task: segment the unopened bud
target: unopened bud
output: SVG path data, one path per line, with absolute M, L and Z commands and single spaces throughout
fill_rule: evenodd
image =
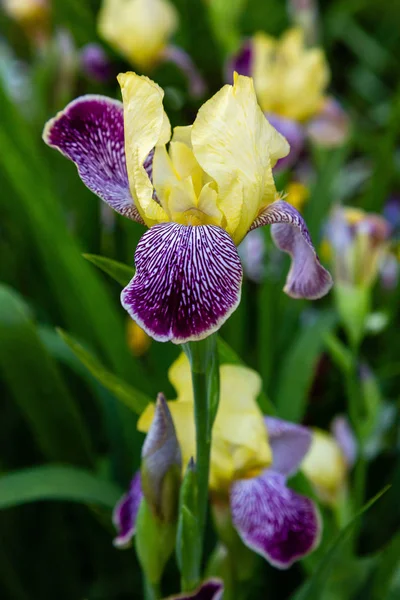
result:
M 163 394 L 158 394 L 154 417 L 142 449 L 142 465 L 141 469 L 143 493 L 154 515 L 164 522 L 172 522 L 176 519 L 178 503 L 179 490 L 181 477 L 182 461 L 181 453 L 172 417 L 165 398 Z

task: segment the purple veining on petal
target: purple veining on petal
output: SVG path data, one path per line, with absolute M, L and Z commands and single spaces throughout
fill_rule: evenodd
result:
M 80 51 L 80 62 L 82 71 L 86 76 L 94 81 L 101 83 L 107 83 L 114 75 L 112 64 L 103 47 L 97 43 L 87 43 Z
M 121 214 L 136 221 L 143 223 L 138 211 L 131 197 L 125 159 L 123 108 L 122 103 L 103 96 L 87 95 L 79 98 L 68 104 L 66 108 L 46 124 L 43 134 L 44 141 L 50 146 L 56 148 L 65 156 L 76 164 L 80 177 L 87 187 Z
M 193 592 L 189 592 L 170 597 L 166 600 L 222 600 L 223 590 L 223 583 L 221 580 L 212 578 L 206 581 L 196 590 Z
M 305 136 L 304 127 L 299 123 L 294 120 L 271 113 L 265 113 L 266 118 L 273 127 L 286 138 L 290 146 L 290 151 L 288 155 L 278 161 L 273 170 L 288 168 L 292 166 L 297 162 L 304 147 L 305 141 Z
M 332 278 L 328 271 L 321 265 L 312 243 L 307 227 L 303 218 L 295 208 L 282 200 L 278 200 L 267 207 L 255 220 L 250 229 L 269 224 L 272 225 L 271 233 L 274 241 L 278 248 L 288 253 L 292 259 L 291 267 L 286 282 L 284 290 L 290 297 L 297 298 L 317 299 L 327 294 L 332 286 Z
M 121 295 L 121 303 L 130 315 L 150 336 L 159 341 L 171 341 L 179 343 L 205 338 L 220 327 L 239 304 L 241 291 L 242 269 L 235 245 L 225 230 L 215 226 L 187 226 L 174 223 L 163 223 L 154 226 L 142 236 L 135 253 L 136 274 Z
M 348 419 L 345 415 L 338 415 L 333 420 L 331 424 L 331 430 L 346 459 L 347 465 L 351 468 L 356 462 L 358 451 L 357 441 Z
M 125 547 L 129 545 L 135 532 L 136 522 L 136 518 L 143 495 L 142 493 L 140 472 L 137 472 L 131 481 L 128 493 L 123 495 L 122 497 L 116 505 L 113 512 L 113 523 L 116 528 L 118 533 L 113 542 L 116 547 Z
M 225 67 L 225 81 L 230 84 L 232 84 L 233 78 L 233 73 L 236 71 L 239 75 L 252 76 L 252 70 L 253 56 L 254 54 L 252 41 L 250 39 L 245 42 L 236 54 L 229 58 Z
M 282 475 L 289 476 L 297 472 L 302 461 L 309 449 L 312 441 L 312 434 L 308 428 L 273 417 L 265 417 L 265 422 L 267 427 L 268 435 L 273 457 L 273 463 L 271 468 Z
M 268 470 L 258 477 L 234 482 L 231 489 L 230 499 L 233 523 L 244 543 L 250 548 L 261 555 L 275 567 L 283 569 L 290 567 L 293 563 L 312 551 L 319 544 L 321 524 L 319 514 L 315 505 L 311 500 L 298 494 L 286 486 L 284 475 Z

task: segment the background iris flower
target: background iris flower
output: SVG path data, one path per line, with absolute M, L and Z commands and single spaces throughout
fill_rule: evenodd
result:
M 341 145 L 348 134 L 348 119 L 337 101 L 325 94 L 330 78 L 329 68 L 323 51 L 319 47 L 309 48 L 305 46 L 303 29 L 291 28 L 279 40 L 262 32 L 258 33 L 244 43 L 238 54 L 231 58 L 227 67 L 227 76 L 230 77 L 232 70 L 254 77 L 254 85 L 259 103 L 271 124 L 287 138 L 292 150 L 290 154 L 279 162 L 280 167 L 293 165 L 302 153 L 307 135 L 318 144 L 329 146 Z
M 257 373 L 248 368 L 234 365 L 222 365 L 220 369 L 221 391 L 220 402 L 212 434 L 210 480 L 209 484 L 211 499 L 220 509 L 223 503 L 230 512 L 233 524 L 245 544 L 278 568 L 288 568 L 292 563 L 312 551 L 319 544 L 321 523 L 317 508 L 311 500 L 291 490 L 286 483 L 286 479 L 297 472 L 311 445 L 312 435 L 307 428 L 271 417 L 264 419 L 256 401 L 261 389 L 261 380 Z M 182 354 L 169 370 L 169 378 L 177 392 L 177 400 L 168 402 L 182 454 L 182 463 L 185 468 L 195 453 L 194 407 L 189 361 L 186 355 Z M 141 493 L 137 474 L 132 481 L 130 490 L 116 509 L 115 523 L 119 531 L 118 540 L 126 541 L 134 533 L 138 502 Z M 149 405 L 139 420 L 138 429 L 144 432 L 151 431 L 154 421 L 154 405 Z

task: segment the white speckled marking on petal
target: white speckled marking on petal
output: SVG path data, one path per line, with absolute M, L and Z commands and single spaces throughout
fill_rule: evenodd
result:
M 234 482 L 231 489 L 230 499 L 233 523 L 244 543 L 250 548 L 262 556 L 275 567 L 283 569 L 290 567 L 293 563 L 312 551 L 319 543 L 321 526 L 318 510 L 312 501 L 306 497 L 298 494 L 286 486 L 285 477 L 275 471 L 267 470 L 258 477 Z
M 218 329 L 239 304 L 242 278 L 242 269 L 235 245 L 225 230 L 215 226 L 186 226 L 174 223 L 163 223 L 154 226 L 142 236 L 135 253 L 136 275 L 121 294 L 122 305 L 128 312 L 148 334 L 158 341 L 171 341 L 178 343 L 202 339 Z
M 76 164 L 80 177 L 86 186 L 119 213 L 133 220 L 143 223 L 130 192 L 125 159 L 123 110 L 122 103 L 103 96 L 87 95 L 76 99 L 46 124 L 43 134 L 43 139 L 48 145 L 57 149 Z M 151 179 L 152 166 L 152 152 L 145 161 L 145 167 Z

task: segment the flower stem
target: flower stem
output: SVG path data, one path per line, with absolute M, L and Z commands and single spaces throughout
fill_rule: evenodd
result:
M 155 584 L 151 583 L 144 575 L 143 585 L 144 583 L 144 596 L 145 600 L 159 600 L 161 597 L 161 593 L 159 584 Z
M 197 497 L 198 544 L 200 548 L 198 555 L 198 574 L 200 578 L 203 545 L 207 518 L 209 473 L 210 468 L 211 435 L 212 425 L 218 408 L 219 396 L 219 372 L 218 359 L 215 336 L 211 336 L 199 342 L 191 342 L 184 345 L 184 349 L 190 361 L 191 366 L 194 403 L 194 410 L 196 434 L 196 463 Z

